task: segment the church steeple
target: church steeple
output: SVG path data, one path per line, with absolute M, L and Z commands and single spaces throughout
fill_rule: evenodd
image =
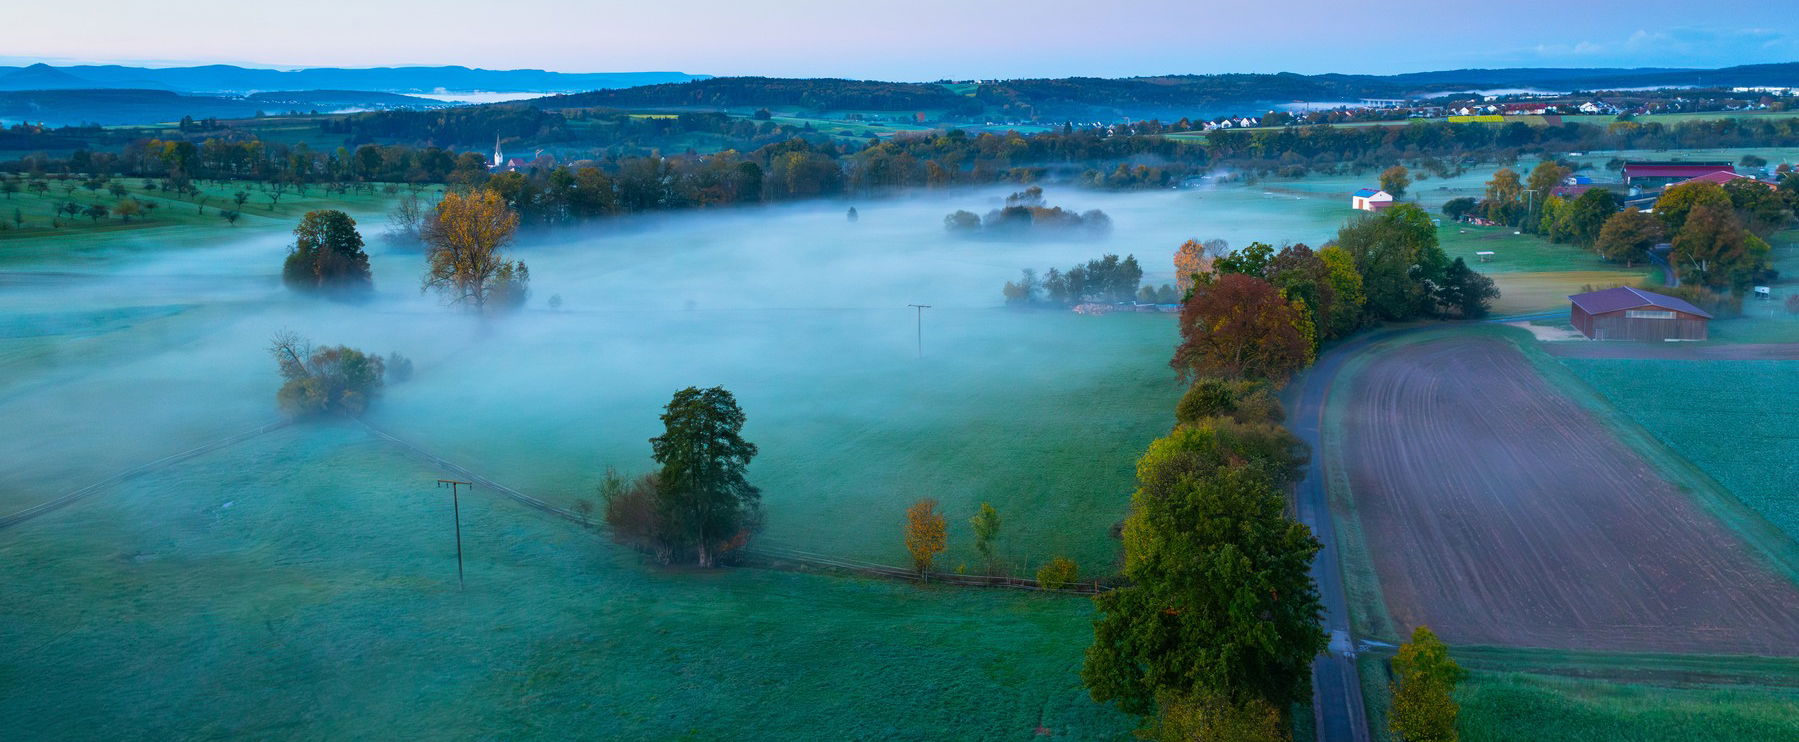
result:
M 501 148 L 501 139 L 499 134 L 496 134 L 496 138 L 492 164 L 493 168 L 500 168 L 504 163 L 503 154 Z

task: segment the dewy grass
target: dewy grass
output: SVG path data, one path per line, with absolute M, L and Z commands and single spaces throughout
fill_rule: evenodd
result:
M 154 737 L 533 739 L 1030 738 L 1039 727 L 1063 738 L 1123 738 L 1133 721 L 1089 701 L 1077 678 L 1082 650 L 1090 635 L 1091 604 L 1075 597 L 933 587 L 747 569 L 699 572 L 648 567 L 591 531 L 542 517 L 479 490 L 460 498 L 468 587 L 458 591 L 450 494 L 431 485 L 438 475 L 349 425 L 296 426 L 140 479 L 9 531 L 0 545 L 0 686 L 0 727 L 26 739 Z
M 1792 437 L 1791 412 L 1799 403 L 1799 361 L 1689 361 L 1562 358 L 1560 362 L 1601 392 L 1612 404 L 1729 489 L 1736 497 L 1793 538 L 1799 538 L 1799 499 L 1791 485 L 1799 476 L 1799 440 Z
M 1540 740 L 1631 740 L 1639 742 L 1726 742 L 1799 738 L 1799 692 L 1792 688 L 1746 687 L 1686 689 L 1518 674 L 1476 672 L 1459 686 L 1456 694 L 1462 709 L 1458 726 L 1462 740 L 1521 742 Z

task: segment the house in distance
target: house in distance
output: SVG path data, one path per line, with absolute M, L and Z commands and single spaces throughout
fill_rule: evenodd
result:
M 1373 212 L 1379 212 L 1391 206 L 1393 202 L 1392 195 L 1383 190 L 1363 188 L 1352 194 L 1352 209 Z
M 1708 336 L 1708 323 L 1712 315 L 1682 299 L 1628 287 L 1618 287 L 1571 296 L 1570 322 L 1587 338 L 1597 340 L 1664 341 L 1706 340 Z

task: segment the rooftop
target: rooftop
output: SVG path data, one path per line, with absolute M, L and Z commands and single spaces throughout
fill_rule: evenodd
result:
M 1684 300 L 1631 287 L 1617 287 L 1609 289 L 1568 296 L 1572 303 L 1579 306 L 1590 315 L 1648 306 L 1679 311 L 1711 319 L 1712 315 Z

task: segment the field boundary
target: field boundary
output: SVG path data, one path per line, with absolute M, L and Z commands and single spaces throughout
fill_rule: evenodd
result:
M 1599 392 L 1543 348 L 1523 329 L 1498 327 L 1491 332 L 1515 346 L 1546 381 L 1579 406 L 1593 414 L 1628 448 L 1646 460 L 1656 472 L 1699 504 L 1703 511 L 1717 519 L 1731 532 L 1738 536 L 1769 568 L 1799 585 L 1799 544 L 1737 497 L 1734 493 L 1613 404 Z
M 1370 351 L 1390 348 L 1400 332 L 1376 339 L 1355 350 L 1353 356 L 1345 361 L 1330 383 L 1320 433 L 1326 494 L 1339 536 L 1340 566 L 1348 594 L 1351 624 L 1359 636 L 1396 641 L 1402 638 L 1387 612 L 1383 592 L 1367 546 L 1342 453 L 1344 408 L 1350 399 L 1349 386 L 1367 364 Z
M 972 587 L 1003 588 L 1062 594 L 1094 595 L 1113 588 L 1097 580 L 1078 582 L 1061 589 L 1044 588 L 1037 580 L 1019 577 L 927 572 L 846 557 L 827 555 L 776 545 L 753 545 L 737 552 L 744 562 L 764 568 L 785 571 L 804 571 L 853 574 L 861 576 Z M 514 489 L 378 428 L 358 418 L 357 422 L 374 436 L 479 485 L 490 488 L 510 499 L 540 512 L 604 533 L 610 530 L 604 523 Z
M 265 424 L 253 429 L 219 439 L 133 467 L 45 502 L 0 518 L 0 531 L 61 508 L 92 495 L 106 488 L 150 472 L 249 440 L 290 425 L 290 421 L 282 420 Z

